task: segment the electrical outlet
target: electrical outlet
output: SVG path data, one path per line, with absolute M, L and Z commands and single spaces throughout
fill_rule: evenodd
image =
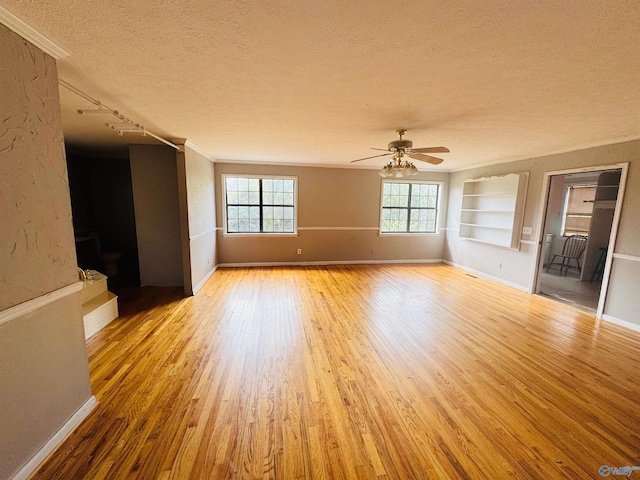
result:
M 301 249 L 297 249 L 297 254 L 300 255 L 302 251 Z
M 523 227 L 522 232 L 525 235 L 531 235 L 532 233 L 532 227 Z

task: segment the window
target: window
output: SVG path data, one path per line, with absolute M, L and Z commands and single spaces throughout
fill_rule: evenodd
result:
M 440 191 L 440 185 L 436 183 L 424 183 L 416 182 L 406 183 L 383 181 L 382 196 L 381 233 L 437 233 L 438 212 Z
M 567 189 L 563 214 L 562 225 L 563 236 L 580 235 L 588 235 L 593 211 L 596 187 L 591 185 L 585 185 L 583 186 L 569 186 Z
M 223 175 L 223 179 L 225 206 L 225 233 L 246 233 L 287 234 L 296 233 L 296 177 L 240 177 Z

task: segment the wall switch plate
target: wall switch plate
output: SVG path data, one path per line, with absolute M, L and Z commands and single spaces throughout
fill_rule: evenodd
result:
M 522 232 L 525 235 L 531 235 L 532 233 L 532 227 L 523 227 Z

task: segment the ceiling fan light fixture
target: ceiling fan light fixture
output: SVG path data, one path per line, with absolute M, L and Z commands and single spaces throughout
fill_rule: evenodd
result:
M 385 178 L 390 177 L 401 178 L 407 176 L 412 176 L 418 174 L 419 170 L 415 166 L 413 163 L 405 161 L 396 161 L 392 160 L 384 166 L 378 173 L 381 177 Z
M 359 162 L 365 160 L 392 155 L 391 160 L 377 173 L 382 177 L 394 177 L 398 178 L 415 175 L 419 172 L 413 163 L 404 159 L 404 157 L 428 163 L 434 165 L 439 165 L 444 160 L 426 154 L 429 153 L 450 153 L 449 149 L 441 146 L 437 147 L 427 147 L 413 148 L 413 142 L 402 138 L 406 133 L 406 129 L 398 129 L 396 132 L 399 138 L 389 143 L 387 148 L 388 153 L 381 154 L 362 158 L 351 161 L 351 163 Z M 384 151 L 384 149 L 374 148 L 372 150 L 380 150 Z
M 378 172 L 379 176 L 383 177 L 384 178 L 390 177 L 395 175 L 395 173 L 392 164 L 390 163 L 392 162 L 388 163 Z

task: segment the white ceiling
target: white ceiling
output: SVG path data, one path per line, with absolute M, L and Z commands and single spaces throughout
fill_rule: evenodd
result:
M 439 167 L 418 164 L 424 169 L 451 170 L 475 165 L 530 157 L 640 137 L 640 3 L 636 0 L 499 1 L 465 0 L 435 1 L 328 0 L 315 2 L 295 0 L 193 1 L 141 0 L 134 2 L 106 2 L 102 0 L 0 0 L 4 7 L 71 55 L 57 62 L 60 77 L 157 134 L 187 139 L 213 159 L 314 164 L 349 165 L 350 160 L 375 154 L 369 147 L 385 148 L 399 127 L 407 128 L 415 147 L 447 145 L 451 151 Z M 61 91 L 65 135 L 70 145 L 109 149 L 124 141 L 140 143 L 138 136 L 120 137 L 102 125 L 106 119 L 74 114 L 75 109 L 92 106 L 69 92 Z M 362 164 L 381 166 L 385 160 L 375 159 Z

